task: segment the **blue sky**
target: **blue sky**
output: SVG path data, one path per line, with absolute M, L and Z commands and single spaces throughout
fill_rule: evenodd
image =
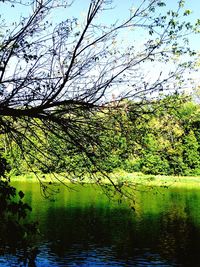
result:
M 114 9 L 105 11 L 104 15 L 99 16 L 99 19 L 103 21 L 104 24 L 109 23 L 116 22 L 116 20 L 122 20 L 129 15 L 129 8 L 137 6 L 144 0 L 114 0 L 112 5 Z M 87 11 L 90 0 L 75 0 L 73 5 L 71 8 L 62 10 L 60 9 L 57 10 L 52 17 L 53 22 L 66 19 L 70 17 L 75 17 L 79 18 L 84 16 L 84 12 Z M 16 21 L 22 15 L 27 14 L 30 10 L 21 7 L 19 8 L 10 8 L 10 5 L 0 2 L 0 12 L 3 16 L 8 22 L 12 21 Z M 185 9 L 192 9 L 192 14 L 188 17 L 183 17 L 188 19 L 192 22 L 200 18 L 200 0 L 185 0 Z M 190 35 L 189 37 L 192 47 L 200 51 L 200 34 L 196 35 Z M 167 7 L 162 9 L 165 11 L 169 9 L 176 10 L 178 5 L 178 0 L 166 0 Z M 139 31 L 132 36 L 136 39 L 136 45 L 141 41 L 138 37 L 142 33 Z M 156 12 L 160 12 L 157 9 Z
M 131 7 L 137 7 L 144 0 L 114 0 L 112 5 L 113 9 L 105 11 L 104 16 L 99 18 L 105 23 L 110 23 L 122 20 L 127 17 L 128 14 L 129 16 L 129 11 Z M 72 16 L 80 18 L 87 11 L 90 1 L 91 0 L 75 0 L 74 3 L 71 8 L 61 11 L 58 12 L 58 17 L 56 14 L 54 18 L 67 18 L 68 16 Z M 184 17 L 184 19 L 194 22 L 198 19 L 200 19 L 200 1 L 198 0 L 185 0 L 185 6 L 183 10 L 188 9 L 192 10 L 192 14 L 188 17 Z M 177 10 L 178 4 L 178 0 L 166 0 L 167 5 L 165 8 L 161 8 L 159 12 L 168 11 L 169 9 L 173 10 Z M 192 35 L 189 37 L 191 44 L 194 49 L 200 50 L 200 34 L 198 35 Z
M 112 5 L 114 9 L 106 11 L 103 16 L 103 21 L 109 23 L 117 21 L 115 20 L 120 20 L 127 16 L 128 12 L 131 7 L 138 6 L 144 0 L 114 0 Z M 56 20 L 60 18 L 68 18 L 68 16 L 80 17 L 85 10 L 86 13 L 90 0 L 74 0 L 74 3 L 70 9 L 66 9 L 62 11 L 59 9 L 58 13 L 52 18 Z M 185 9 L 188 9 L 192 10 L 192 14 L 186 18 L 193 22 L 199 18 L 200 19 L 200 0 L 185 0 Z M 17 10 L 13 8 L 11 9 L 5 6 L 5 8 L 2 13 L 6 14 L 6 18 L 13 20 L 26 9 L 21 8 Z M 190 40 L 193 47 L 200 50 L 199 46 L 200 42 L 200 34 L 195 36 L 190 36 Z M 166 0 L 167 6 L 164 10 L 173 9 L 177 10 L 177 4 L 178 0 Z
M 113 19 L 123 18 L 127 13 L 127 11 L 130 7 L 134 6 L 138 6 L 143 0 L 114 0 L 112 5 L 115 9 L 112 11 L 107 11 L 108 14 L 112 13 Z M 18 15 L 23 14 L 26 9 L 21 6 L 19 7 L 21 8 L 10 8 L 10 4 L 7 4 L 1 3 L 1 7 L 0 12 L 1 13 L 8 19 L 14 20 L 16 16 L 16 12 Z M 185 8 L 187 9 L 191 9 L 193 12 L 191 18 L 194 19 L 200 18 L 200 1 L 196 0 L 185 0 Z M 86 11 L 88 6 L 90 2 L 90 0 L 75 0 L 73 5 L 71 9 L 70 10 L 75 16 L 79 16 L 82 11 L 84 10 Z M 175 9 L 177 6 L 177 0 L 167 0 L 166 2 L 167 4 L 167 8 L 171 9 Z M 62 15 L 66 14 L 67 16 L 68 12 L 69 12 L 67 8 L 62 14 Z M 110 15 L 108 15 L 109 20 L 110 19 L 111 19 Z

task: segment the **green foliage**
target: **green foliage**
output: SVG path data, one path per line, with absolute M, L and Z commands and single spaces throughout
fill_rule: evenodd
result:
M 184 137 L 183 142 L 183 157 L 184 161 L 187 165 L 189 173 L 190 174 L 196 173 L 197 170 L 197 173 L 200 167 L 200 160 L 199 147 L 199 143 L 198 143 L 194 133 L 191 129 L 188 134 Z
M 45 151 L 39 159 L 34 156 L 37 152 L 34 147 L 27 146 L 25 140 L 23 144 L 24 149 L 23 153 L 17 145 L 13 143 L 8 147 L 2 135 L 1 146 L 1 163 L 7 173 L 14 175 L 24 174 L 31 171 L 46 173 L 55 172 L 66 172 L 81 178 L 88 171 L 92 173 L 100 171 L 111 172 L 119 168 L 129 172 L 142 172 L 148 174 L 175 175 L 200 175 L 200 110 L 199 106 L 186 97 L 175 94 L 170 96 L 165 97 L 159 101 L 144 103 L 140 105 L 132 101 L 126 101 L 122 102 L 121 107 L 116 109 L 112 108 L 106 111 L 100 119 L 104 121 L 104 128 L 101 128 L 96 135 L 99 144 L 85 147 L 82 152 L 71 143 L 67 142 L 63 145 L 62 140 L 50 134 L 44 137 L 40 132 L 40 137 L 51 152 L 51 158 Z M 40 141 L 30 136 L 33 143 Z M 89 133 L 89 129 L 89 125 L 83 125 Z M 98 111 L 94 116 L 99 117 Z
M 141 171 L 146 174 L 168 174 L 170 173 L 169 168 L 169 164 L 167 160 L 160 157 L 160 155 L 156 155 L 149 153 L 147 153 L 141 161 Z M 152 171 L 153 169 L 153 173 Z

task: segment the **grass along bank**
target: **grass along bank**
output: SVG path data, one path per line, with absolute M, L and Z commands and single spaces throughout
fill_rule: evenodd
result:
M 191 188 L 196 187 L 194 188 L 200 187 L 200 176 L 176 176 L 154 175 L 145 175 L 142 173 L 129 173 L 122 170 L 117 170 L 108 176 L 116 183 L 122 183 L 127 184 L 133 183 L 139 186 L 148 186 L 171 187 L 187 187 Z M 47 183 L 52 183 L 61 182 L 70 183 L 70 180 L 66 179 L 64 174 L 38 174 L 38 178 L 40 178 L 42 182 Z M 37 181 L 37 176 L 33 173 L 28 173 L 23 175 L 10 177 L 11 181 L 32 182 Z M 77 179 L 73 179 L 73 183 L 95 183 L 92 179 L 89 179 L 86 174 L 84 178 L 81 182 Z M 103 181 L 105 183 L 109 183 L 109 181 L 106 177 Z

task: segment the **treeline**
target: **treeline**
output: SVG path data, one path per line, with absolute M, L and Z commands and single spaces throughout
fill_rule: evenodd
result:
M 33 136 L 28 137 L 32 139 L 33 147 L 27 146 L 23 144 L 23 150 L 13 142 L 8 144 L 8 141 L 4 135 L 1 135 L 1 170 L 4 169 L 14 175 L 22 174 L 33 170 L 37 172 L 45 173 L 54 172 L 77 172 L 81 175 L 89 170 L 92 172 L 95 164 L 101 170 L 108 172 L 112 172 L 116 169 L 122 169 L 128 172 L 142 172 L 146 174 L 181 175 L 200 175 L 200 108 L 198 104 L 185 97 L 177 95 L 172 95 L 158 101 L 153 101 L 149 103 L 139 103 L 131 101 L 125 101 L 121 103 L 115 103 L 109 107 L 105 107 L 105 110 L 99 116 L 98 112 L 94 116 L 104 120 L 104 127 L 98 131 L 97 135 L 98 142 L 94 145 L 81 153 L 73 143 L 67 143 L 63 144 L 59 138 L 51 137 L 51 133 L 47 138 L 38 132 L 40 139 Z M 34 143 L 42 140 L 39 139 L 48 140 L 48 147 L 54 156 L 48 157 L 48 153 L 44 151 L 43 158 L 35 157 Z M 89 135 L 89 125 L 85 125 L 86 129 Z M 37 144 L 37 149 L 41 145 Z

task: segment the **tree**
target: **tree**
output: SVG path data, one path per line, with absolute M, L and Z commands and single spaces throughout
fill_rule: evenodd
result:
M 176 11 L 161 12 L 167 1 L 155 0 L 143 0 L 135 9 L 131 9 L 123 20 L 109 23 L 100 20 L 104 13 L 113 12 L 114 1 L 102 0 L 94 0 L 88 1 L 88 8 L 84 19 L 68 18 L 60 22 L 51 18 L 63 9 L 73 4 L 68 1 L 42 0 L 25 1 L 21 0 L 5 0 L 0 2 L 1 10 L 10 6 L 18 12 L 20 6 L 27 7 L 29 15 L 23 17 L 11 24 L 6 20 L 1 20 L 0 39 L 0 132 L 7 135 L 7 147 L 12 148 L 12 142 L 16 143 L 21 150 L 22 156 L 26 156 L 25 150 L 28 146 L 31 155 L 48 169 L 48 158 L 55 157 L 60 158 L 59 150 L 52 150 L 49 141 L 54 136 L 60 140 L 60 146 L 66 149 L 70 146 L 74 153 L 81 154 L 86 166 L 93 166 L 90 177 L 98 184 L 102 184 L 100 162 L 109 152 L 102 147 L 100 132 L 105 128 L 104 120 L 114 108 L 119 107 L 121 99 L 128 97 L 135 100 L 139 106 L 153 98 L 158 98 L 160 93 L 178 90 L 184 85 L 183 74 L 185 68 L 190 67 L 190 63 L 179 64 L 178 59 L 187 54 L 194 55 L 193 51 L 186 45 L 188 42 L 187 35 L 198 30 L 199 20 L 194 26 L 185 20 L 181 21 L 180 17 L 187 17 L 191 12 L 184 9 L 184 1 L 179 0 Z M 176 68 L 166 73 L 158 73 L 157 78 L 147 79 L 148 70 L 158 64 L 162 66 L 171 62 L 176 62 Z M 122 194 L 122 186 L 109 178 L 111 184 L 115 190 Z M 123 46 L 120 39 L 127 29 L 129 36 Z M 123 92 L 114 99 L 110 98 L 114 89 Z M 73 173 L 66 164 L 66 175 L 70 180 Z M 139 39 L 137 30 L 149 38 Z M 46 186 L 40 181 L 43 189 L 47 190 Z M 142 43 L 139 47 L 134 41 Z M 93 174 L 98 173 L 98 178 Z

